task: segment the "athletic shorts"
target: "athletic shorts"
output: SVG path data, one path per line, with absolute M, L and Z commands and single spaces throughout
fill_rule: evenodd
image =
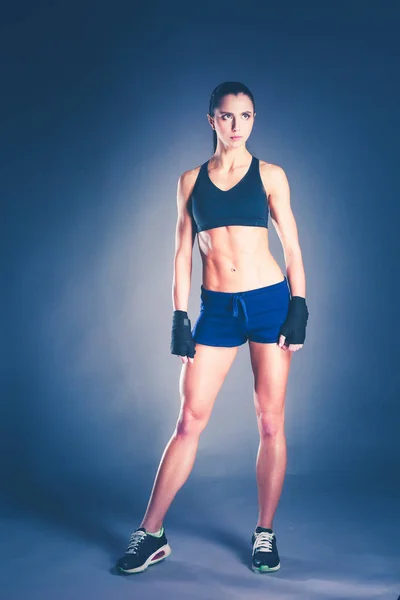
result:
M 201 295 L 200 314 L 192 329 L 192 335 L 195 342 L 212 346 L 232 347 L 242 345 L 248 340 L 264 343 L 278 343 L 280 330 L 287 316 L 290 299 L 290 292 L 286 276 L 282 281 L 268 286 L 235 293 L 215 291 L 206 289 L 201 284 Z

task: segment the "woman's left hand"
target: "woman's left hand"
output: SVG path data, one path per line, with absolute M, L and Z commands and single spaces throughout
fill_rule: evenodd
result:
M 291 351 L 295 352 L 303 347 L 303 344 L 289 344 L 287 347 L 285 344 L 286 340 L 286 336 L 280 335 L 279 341 L 278 343 L 279 347 L 283 349 L 285 351 Z
M 303 347 L 306 335 L 306 327 L 309 314 L 306 303 L 305 298 L 298 296 L 293 296 L 290 300 L 287 317 L 281 328 L 278 345 L 285 351 L 297 351 Z

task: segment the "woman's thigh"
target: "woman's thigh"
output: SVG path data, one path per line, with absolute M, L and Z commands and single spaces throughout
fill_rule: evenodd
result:
M 181 413 L 190 413 L 191 417 L 202 420 L 207 421 L 211 413 L 216 398 L 221 388 L 227 374 L 237 354 L 238 347 L 222 347 L 210 346 L 196 343 L 196 351 L 193 363 L 188 362 L 182 365 L 179 384 L 179 389 L 181 400 Z
M 262 343 L 249 341 L 250 356 L 254 379 L 254 401 L 257 414 L 261 413 L 274 414 L 278 414 L 283 411 L 289 372 L 292 356 L 292 352 L 287 350 L 285 351 L 280 348 L 277 343 Z

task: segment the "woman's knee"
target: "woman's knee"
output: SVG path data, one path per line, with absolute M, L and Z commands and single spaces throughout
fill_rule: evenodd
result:
M 284 413 L 285 412 L 282 410 L 271 412 L 257 412 L 257 420 L 259 432 L 261 438 L 274 438 L 283 433 L 284 433 Z
M 203 410 L 198 410 L 187 406 L 182 408 L 179 414 L 176 427 L 176 435 L 181 436 L 198 436 L 205 428 L 209 419 L 209 414 Z

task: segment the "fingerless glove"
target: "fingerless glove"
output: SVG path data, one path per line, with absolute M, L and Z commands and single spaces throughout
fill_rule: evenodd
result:
M 194 358 L 194 354 L 196 353 L 195 346 L 191 331 L 191 324 L 187 311 L 174 310 L 173 317 L 171 339 L 170 349 L 172 354 Z
M 306 336 L 306 327 L 309 314 L 306 303 L 305 298 L 298 296 L 293 296 L 290 300 L 287 317 L 280 331 L 280 335 L 286 336 L 285 345 L 294 344 L 303 344 Z

